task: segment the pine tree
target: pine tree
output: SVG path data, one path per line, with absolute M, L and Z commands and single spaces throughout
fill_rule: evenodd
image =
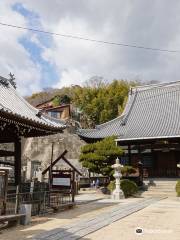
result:
M 109 137 L 95 143 L 88 144 L 82 147 L 81 149 L 80 162 L 82 162 L 83 167 L 85 167 L 91 172 L 101 174 L 104 176 L 112 176 L 113 170 L 111 166 L 115 163 L 115 159 L 120 156 L 122 155 L 123 151 L 120 147 L 116 146 L 115 139 L 115 137 Z

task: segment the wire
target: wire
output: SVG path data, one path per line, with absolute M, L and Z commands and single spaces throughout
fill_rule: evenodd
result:
M 25 27 L 9 24 L 1 22 L 0 21 L 0 25 L 8 27 L 10 27 L 18 29 L 31 31 L 45 34 L 59 36 L 67 38 L 69 38 L 81 40 L 93 42 L 100 43 L 104 44 L 113 45 L 124 47 L 134 48 L 146 50 L 157 51 L 161 52 L 176 53 L 180 53 L 180 50 L 175 50 L 165 49 L 155 48 L 147 47 L 136 45 L 127 44 L 123 43 L 113 42 L 101 40 L 94 39 L 83 37 L 78 36 L 69 34 L 63 34 L 54 32 L 46 31 L 39 29 Z

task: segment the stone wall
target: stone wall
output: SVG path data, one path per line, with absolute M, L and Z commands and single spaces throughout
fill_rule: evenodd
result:
M 87 170 L 83 168 L 82 167 L 78 160 L 79 158 L 81 146 L 82 146 L 86 143 L 80 139 L 76 134 L 71 133 L 66 130 L 65 129 L 64 133 L 54 135 L 45 137 L 34 138 L 30 138 L 25 140 L 24 141 L 22 152 L 23 164 L 25 166 L 29 165 L 29 162 L 40 162 L 41 164 L 41 169 L 43 170 L 49 165 L 51 161 L 52 147 L 52 142 L 54 142 L 53 160 L 55 160 L 65 149 L 69 152 L 66 154 L 66 158 L 76 167 L 82 172 L 87 175 Z M 61 160 L 57 166 L 57 168 L 67 167 L 67 165 L 62 162 Z M 28 172 L 27 175 L 30 176 L 30 174 L 28 171 L 33 171 L 32 170 L 27 168 L 27 172 Z

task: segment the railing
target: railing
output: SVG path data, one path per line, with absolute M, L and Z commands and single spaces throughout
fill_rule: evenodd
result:
M 32 209 L 31 214 L 32 216 L 46 213 L 48 210 L 53 209 L 57 209 L 66 204 L 68 204 L 72 202 L 72 197 L 70 193 L 63 192 L 57 191 L 46 191 L 42 192 L 35 192 L 29 193 L 31 192 L 26 193 L 10 194 L 7 195 L 5 210 L 5 214 L 14 214 L 19 212 L 20 210 L 20 206 L 23 204 L 30 204 L 32 205 Z

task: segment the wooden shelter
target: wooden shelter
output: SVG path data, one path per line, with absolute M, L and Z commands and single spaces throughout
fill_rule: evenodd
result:
M 74 202 L 74 197 L 77 191 L 77 186 L 75 182 L 75 174 L 82 176 L 82 174 L 65 156 L 68 152 L 66 149 L 62 154 L 47 167 L 42 173 L 42 175 L 46 175 L 44 174 L 49 173 L 49 177 L 50 189 L 53 188 L 61 190 L 68 190 L 69 192 L 72 196 L 72 202 Z M 64 169 L 54 170 L 53 168 L 60 160 L 62 160 L 66 163 L 69 168 L 70 169 Z M 54 180 L 56 180 L 57 183 L 55 184 Z M 68 180 L 69 180 L 69 184 L 67 184 Z M 67 181 L 65 181 L 66 179 Z
M 19 185 L 21 181 L 21 139 L 23 138 L 44 136 L 57 133 L 62 131 L 66 127 L 63 121 L 51 118 L 46 115 L 42 114 L 40 110 L 37 109 L 32 106 L 22 97 L 18 93 L 13 85 L 12 85 L 10 80 L 0 76 L 0 144 L 7 143 L 13 143 L 14 147 L 14 151 L 0 150 L 0 157 L 9 156 L 14 156 L 14 163 L 8 163 L 8 161 L 1 161 L 0 164 L 4 163 L 6 165 L 14 165 L 15 174 L 15 184 Z

